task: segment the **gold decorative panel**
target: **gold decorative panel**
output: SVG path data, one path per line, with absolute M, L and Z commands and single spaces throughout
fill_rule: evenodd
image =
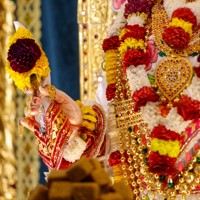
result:
M 111 23 L 114 18 L 114 14 L 111 8 L 111 0 L 78 0 L 78 12 L 79 34 L 79 42 L 80 76 L 80 97 L 82 101 L 88 99 L 93 100 L 95 97 L 95 92 L 98 85 L 102 80 L 103 73 L 102 66 L 104 61 L 102 47 L 102 41 L 106 36 L 108 27 Z
M 39 156 L 37 148 L 35 141 L 34 133 L 24 128 L 23 134 L 21 137 L 18 133 L 16 141 L 17 145 L 16 158 L 17 156 L 17 172 L 18 176 L 17 183 L 17 200 L 26 200 L 29 192 L 37 185 L 39 181 L 40 171 L 40 163 Z M 39 42 L 41 37 L 41 19 L 40 21 L 41 13 L 41 0 L 16 0 L 16 13 L 18 21 L 24 25 L 28 29 L 32 32 L 37 42 Z M 17 90 L 17 98 L 16 102 L 17 106 L 17 122 L 24 114 L 24 110 L 26 98 L 26 95 L 21 92 L 22 91 Z
M 8 38 L 12 33 L 13 31 L 12 27 L 13 15 L 15 7 L 12 1 L 6 0 L 1 0 L 0 3 L 0 200 L 16 200 L 16 192 L 15 188 L 16 184 L 16 162 L 14 152 L 14 145 L 16 132 L 15 113 L 15 91 L 11 81 L 7 77 L 5 72 L 6 52 L 7 52 L 6 47 L 7 42 Z

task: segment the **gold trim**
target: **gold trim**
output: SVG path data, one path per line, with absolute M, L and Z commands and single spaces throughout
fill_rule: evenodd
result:
M 16 191 L 14 187 L 16 183 L 16 162 L 14 153 L 16 125 L 15 120 L 15 93 L 14 88 L 11 81 L 5 73 L 6 54 L 7 50 L 6 46 L 8 38 L 12 33 L 13 31 L 12 27 L 13 15 L 15 9 L 15 5 L 11 1 L 7 0 L 2 0 L 4 1 L 0 1 L 0 51 L 1 58 L 0 56 L 0 142 L 1 146 L 0 147 L 0 164 L 1 168 L 0 173 L 0 199 L 5 200 L 12 200 L 16 199 Z
M 111 0 L 78 0 L 78 11 L 79 37 L 79 57 L 80 79 L 80 97 L 82 101 L 88 99 L 95 100 L 95 92 L 98 85 L 101 81 L 103 76 L 102 63 L 104 62 L 104 58 L 102 48 L 102 42 L 105 37 L 106 39 L 107 29 L 111 23 L 115 15 L 114 14 L 111 8 Z
M 34 133 L 24 128 L 24 132 L 22 136 L 17 135 L 17 152 L 16 150 L 17 158 L 17 172 L 18 176 L 17 183 L 17 200 L 23 200 L 27 199 L 28 193 L 37 185 L 39 181 L 40 171 L 40 158 L 37 147 L 35 138 Z M 41 34 L 41 23 L 40 19 L 41 15 L 41 0 L 17 0 L 16 3 L 17 8 L 16 13 L 18 21 L 23 24 L 26 28 L 32 32 L 34 37 L 37 42 L 41 46 L 40 42 Z M 26 103 L 26 95 L 17 89 L 17 122 L 23 116 L 24 110 Z

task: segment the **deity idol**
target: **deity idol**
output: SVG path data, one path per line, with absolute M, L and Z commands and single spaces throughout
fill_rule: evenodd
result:
M 107 85 L 106 92 L 107 100 L 111 101 L 109 109 L 108 129 L 107 133 L 110 138 L 111 144 L 109 163 L 113 168 L 115 180 L 124 179 L 132 188 L 136 199 L 199 199 L 199 193 L 200 156 L 199 143 L 200 91 L 200 63 L 199 48 L 200 42 L 199 38 L 200 6 L 200 1 L 188 2 L 184 0 L 167 0 L 161 1 L 139 0 L 128 0 L 121 8 L 115 21 L 108 31 L 108 36 L 103 43 L 103 49 L 105 53 L 105 65 Z
M 106 115 L 100 105 L 96 104 L 85 105 L 79 101 L 75 102 L 68 96 L 51 85 L 47 77 L 48 68 L 42 72 L 41 66 L 46 66 L 44 54 L 28 33 L 24 33 L 24 29 L 19 28 L 20 34 L 15 35 L 15 40 L 11 40 L 8 55 L 8 64 L 7 68 L 11 76 L 20 88 L 31 93 L 30 97 L 27 103 L 26 117 L 21 120 L 22 125 L 34 131 L 37 141 L 39 152 L 44 161 L 50 169 L 58 169 L 67 167 L 83 156 L 90 157 L 101 156 L 106 153 L 103 158 L 107 160 L 113 172 L 114 181 L 124 180 L 132 189 L 136 199 L 156 199 L 160 200 L 179 199 L 195 200 L 200 198 L 200 136 L 199 132 L 200 128 L 200 57 L 199 53 L 200 43 L 199 37 L 200 9 L 200 1 L 172 0 L 155 1 L 151 0 L 129 0 L 121 2 L 117 17 L 108 31 L 108 37 L 103 42 L 102 46 L 105 53 L 105 66 L 107 87 L 105 92 L 108 103 L 108 110 Z M 23 56 L 16 59 L 15 48 L 21 43 L 23 53 L 25 46 L 31 46 L 31 56 Z M 27 77 L 28 72 L 27 83 L 16 80 L 17 75 L 13 71 Z M 32 65 L 27 65 L 28 59 L 32 59 Z M 106 131 L 106 143 L 104 141 Z M 106 151 L 103 149 L 106 144 Z

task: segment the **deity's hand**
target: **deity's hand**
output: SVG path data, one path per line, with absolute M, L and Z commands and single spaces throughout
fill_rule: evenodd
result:
M 58 103 L 67 118 L 70 120 L 71 124 L 75 125 L 79 125 L 82 121 L 82 114 L 79 107 L 78 106 L 73 99 L 72 99 L 65 93 L 55 88 L 54 86 L 48 84 L 44 86 L 40 86 L 38 92 L 37 90 L 37 94 L 33 94 L 35 93 L 33 89 L 28 89 L 26 93 L 28 95 L 26 103 L 26 107 L 24 111 L 25 117 L 20 119 L 20 123 L 25 127 L 31 130 L 32 131 L 34 131 L 34 125 L 35 119 L 41 110 L 41 104 L 43 104 L 43 108 L 42 112 L 46 112 L 52 100 Z

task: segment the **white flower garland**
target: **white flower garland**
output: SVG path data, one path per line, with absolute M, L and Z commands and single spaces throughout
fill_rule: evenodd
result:
M 143 27 L 145 23 L 145 21 L 146 20 L 142 19 L 143 18 L 135 14 L 132 14 L 127 20 L 128 25 L 134 25 L 138 24 L 138 25 Z
M 168 130 L 175 131 L 177 133 L 181 134 L 185 129 L 192 121 L 193 120 L 189 120 L 185 121 L 182 117 L 182 116 L 177 113 L 177 108 L 174 108 L 173 106 L 169 112 L 166 118 L 165 118 L 161 116 L 160 117 L 160 121 L 162 125 L 165 125 Z
M 119 36 L 120 33 L 122 28 L 125 26 L 126 22 L 126 17 L 125 19 L 124 14 L 125 4 L 123 4 L 120 9 L 116 18 L 114 21 L 114 22 L 108 29 L 108 37 L 115 36 Z
M 197 19 L 197 23 L 199 23 L 200 21 L 200 17 L 199 13 L 200 7 L 200 0 L 197 0 L 193 2 L 190 2 L 186 3 L 186 0 L 164 0 L 164 7 L 169 17 L 171 18 L 174 11 L 179 8 L 189 8 L 193 13 L 196 17 Z
M 85 141 L 80 138 L 79 136 L 75 136 L 72 140 L 71 139 L 64 150 L 63 154 L 63 158 L 67 161 L 74 163 L 76 160 L 80 159 L 81 156 L 85 150 L 87 145 Z
M 190 85 L 191 86 L 189 86 L 185 89 L 183 93 L 187 95 L 189 97 L 195 100 L 200 101 L 200 78 L 198 78 L 195 74 L 194 76 Z
M 169 17 L 171 18 L 174 11 L 179 8 L 182 7 L 184 7 L 186 3 L 186 0 L 164 0 L 164 7 Z
M 132 94 L 137 90 L 138 90 L 145 86 L 151 87 L 151 85 L 147 76 L 146 73 L 145 68 L 144 70 L 145 65 L 140 65 L 136 67 L 131 65 L 132 66 L 130 66 L 126 69 L 127 75 L 127 77 L 129 81 L 130 89 Z
M 146 105 L 146 106 L 141 107 L 141 116 L 145 123 L 149 124 L 148 125 L 149 130 L 152 131 L 154 127 L 158 126 L 159 125 L 163 125 L 169 130 L 174 131 L 177 133 L 181 134 L 185 129 L 192 121 L 191 120 L 185 121 L 184 120 L 177 112 L 177 108 L 172 108 L 169 112 L 166 118 L 162 117 L 159 108 L 158 109 L 159 102 L 148 102 Z
M 158 107 L 159 102 L 147 102 L 147 104 L 145 106 L 141 107 L 140 112 L 141 112 L 141 116 L 145 123 L 149 124 L 148 125 L 149 130 L 152 131 L 154 127 L 158 126 L 160 123 L 160 117 L 161 113 Z

